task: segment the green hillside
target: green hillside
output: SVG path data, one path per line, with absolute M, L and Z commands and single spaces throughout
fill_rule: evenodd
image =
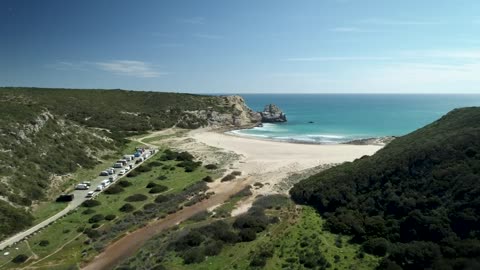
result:
M 116 90 L 90 90 L 23 88 L 8 88 L 0 88 L 0 213 L 0 239 L 22 229 L 30 224 L 32 218 L 28 212 L 32 203 L 52 197 L 61 192 L 69 174 L 81 168 L 90 169 L 105 160 L 109 160 L 118 153 L 127 142 L 126 137 L 152 130 L 157 130 L 174 126 L 186 128 L 194 128 L 208 124 L 206 118 L 185 111 L 205 110 L 223 113 L 230 113 L 231 107 L 220 97 L 185 94 Z
M 480 108 L 465 108 L 455 110 L 433 123 L 408 135 L 398 138 L 371 157 L 364 157 L 355 161 L 338 166 L 311 177 L 295 185 L 291 192 L 292 197 L 296 202 L 314 206 L 326 220 L 326 228 L 335 233 L 352 235 L 354 242 L 361 243 L 364 251 L 384 257 L 379 269 L 480 269 Z

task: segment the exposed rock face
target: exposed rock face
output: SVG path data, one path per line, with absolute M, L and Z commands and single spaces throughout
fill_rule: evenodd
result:
M 261 119 L 261 115 L 258 113 L 250 109 L 245 103 L 244 99 L 240 96 L 223 96 L 221 98 L 223 102 L 223 110 L 213 109 L 215 108 L 209 108 L 205 110 L 193 111 L 188 111 L 184 112 L 185 116 L 181 118 L 185 120 L 187 116 L 193 116 L 203 121 L 206 121 L 207 125 L 214 128 L 224 128 L 228 127 L 241 128 L 246 128 L 254 126 L 260 123 Z M 204 126 L 204 124 L 199 124 L 199 126 Z
M 272 123 L 285 122 L 287 121 L 286 116 L 275 104 L 268 104 L 270 105 L 266 105 L 263 112 L 260 112 L 261 118 L 261 122 L 268 123 Z

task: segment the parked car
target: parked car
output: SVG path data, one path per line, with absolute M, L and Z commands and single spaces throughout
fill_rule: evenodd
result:
M 109 177 L 109 181 L 112 182 L 116 179 L 116 175 L 113 175 Z
M 106 171 L 102 171 L 100 174 L 100 176 L 107 176 L 110 174 Z
M 125 169 L 124 169 L 120 170 L 121 171 L 117 174 L 120 175 L 124 175 L 126 173 Z
M 81 184 L 84 184 L 88 186 L 89 188 L 91 186 L 91 182 L 89 181 L 85 181 Z
M 95 190 L 96 191 L 102 191 L 103 190 L 103 186 L 102 185 L 98 185 Z
M 80 184 L 76 185 L 75 189 L 78 190 L 88 190 L 89 187 L 86 185 L 82 183 L 83 184 Z
M 114 164 L 113 167 L 116 168 L 122 168 L 123 166 L 123 164 L 118 162 Z
M 89 198 L 93 197 L 94 193 L 94 191 L 89 191 L 86 196 L 88 198 Z
M 104 187 L 108 186 L 110 183 L 111 182 L 107 179 L 105 179 L 101 181 L 101 185 Z

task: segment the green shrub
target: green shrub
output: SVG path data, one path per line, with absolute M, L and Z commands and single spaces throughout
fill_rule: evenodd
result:
M 164 175 L 162 175 L 156 178 L 159 180 L 165 180 L 168 178 Z
M 90 223 L 97 223 L 103 220 L 104 220 L 105 216 L 104 218 L 104 215 L 100 214 L 95 214 L 97 215 L 93 215 L 88 221 Z
M 374 238 L 368 240 L 362 244 L 362 249 L 367 253 L 369 253 L 378 256 L 385 256 L 387 252 L 389 243 L 386 239 L 382 238 Z
M 241 241 L 244 242 L 250 242 L 256 239 L 256 233 L 255 229 L 251 228 L 247 228 L 240 230 L 239 235 Z
M 194 247 L 183 252 L 181 255 L 184 260 L 184 263 L 187 264 L 199 263 L 204 261 L 205 257 L 203 248 L 199 247 Z
M 44 247 L 49 245 L 50 244 L 48 240 L 41 240 L 38 245 Z
M 152 188 L 156 186 L 157 186 L 159 185 L 153 182 L 149 182 L 146 187 L 147 188 Z
M 89 200 L 87 200 L 82 203 L 82 206 L 85 207 L 89 208 L 94 207 L 101 205 L 101 202 L 93 199 Z
M 239 176 L 243 174 L 242 173 L 241 171 L 233 171 L 231 174 L 235 176 Z
M 97 223 L 93 223 L 91 227 L 93 229 L 99 228 L 101 224 Z
M 107 215 L 105 216 L 105 220 L 110 221 L 115 219 L 116 217 L 116 215 L 112 214 Z
M 124 191 L 124 189 L 120 186 L 118 184 L 114 184 L 116 185 L 113 185 L 109 187 L 104 191 L 106 193 L 104 194 L 109 194 L 111 195 L 120 193 Z
M 119 210 L 119 211 L 124 212 L 131 212 L 136 208 L 131 204 L 127 203 L 123 205 Z
M 202 179 L 202 180 L 206 182 L 213 182 L 214 180 L 211 176 L 207 176 Z
M 221 179 L 221 182 L 224 182 L 233 180 L 237 177 L 235 175 L 229 174 L 227 175 Z
M 140 172 L 136 170 L 134 170 L 130 171 L 127 175 L 127 177 L 132 178 L 130 177 L 135 177 L 141 174 L 140 173 Z
M 156 186 L 150 189 L 149 193 L 154 194 L 163 192 L 169 189 L 168 188 L 168 187 L 161 185 L 156 185 Z
M 125 201 L 130 202 L 135 202 L 144 201 L 148 199 L 148 196 L 147 196 L 143 194 L 134 194 L 130 196 L 126 198 L 125 197 Z
M 119 182 L 118 180 L 118 185 L 120 185 L 120 186 L 125 188 L 131 186 L 132 184 L 132 183 L 126 180 L 120 180 Z
M 209 170 L 214 170 L 218 169 L 218 166 L 215 164 L 207 164 L 209 165 L 205 165 L 205 168 Z
M 20 254 L 18 255 L 12 259 L 12 262 L 18 264 L 23 263 L 28 260 L 29 257 L 27 255 L 23 254 Z
M 188 220 L 196 222 L 202 221 L 207 219 L 210 215 L 210 214 L 207 210 L 203 210 L 203 211 L 197 213 L 190 217 Z
M 154 201 L 157 203 L 161 203 L 165 202 L 169 200 L 169 197 L 165 195 L 158 195 L 155 199 Z

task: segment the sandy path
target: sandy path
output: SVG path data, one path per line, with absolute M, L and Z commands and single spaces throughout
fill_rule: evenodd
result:
M 208 199 L 189 207 L 187 207 L 173 214 L 169 215 L 163 219 L 152 222 L 146 226 L 126 235 L 106 248 L 102 253 L 95 257 L 92 262 L 82 269 L 87 270 L 93 270 L 112 269 L 124 260 L 133 255 L 144 245 L 146 241 L 162 231 L 171 227 L 187 219 L 197 213 L 224 202 L 232 195 L 239 191 L 247 185 L 251 183 L 251 179 L 239 179 L 228 183 L 224 183 L 220 185 L 216 185 L 215 189 L 216 193 Z

